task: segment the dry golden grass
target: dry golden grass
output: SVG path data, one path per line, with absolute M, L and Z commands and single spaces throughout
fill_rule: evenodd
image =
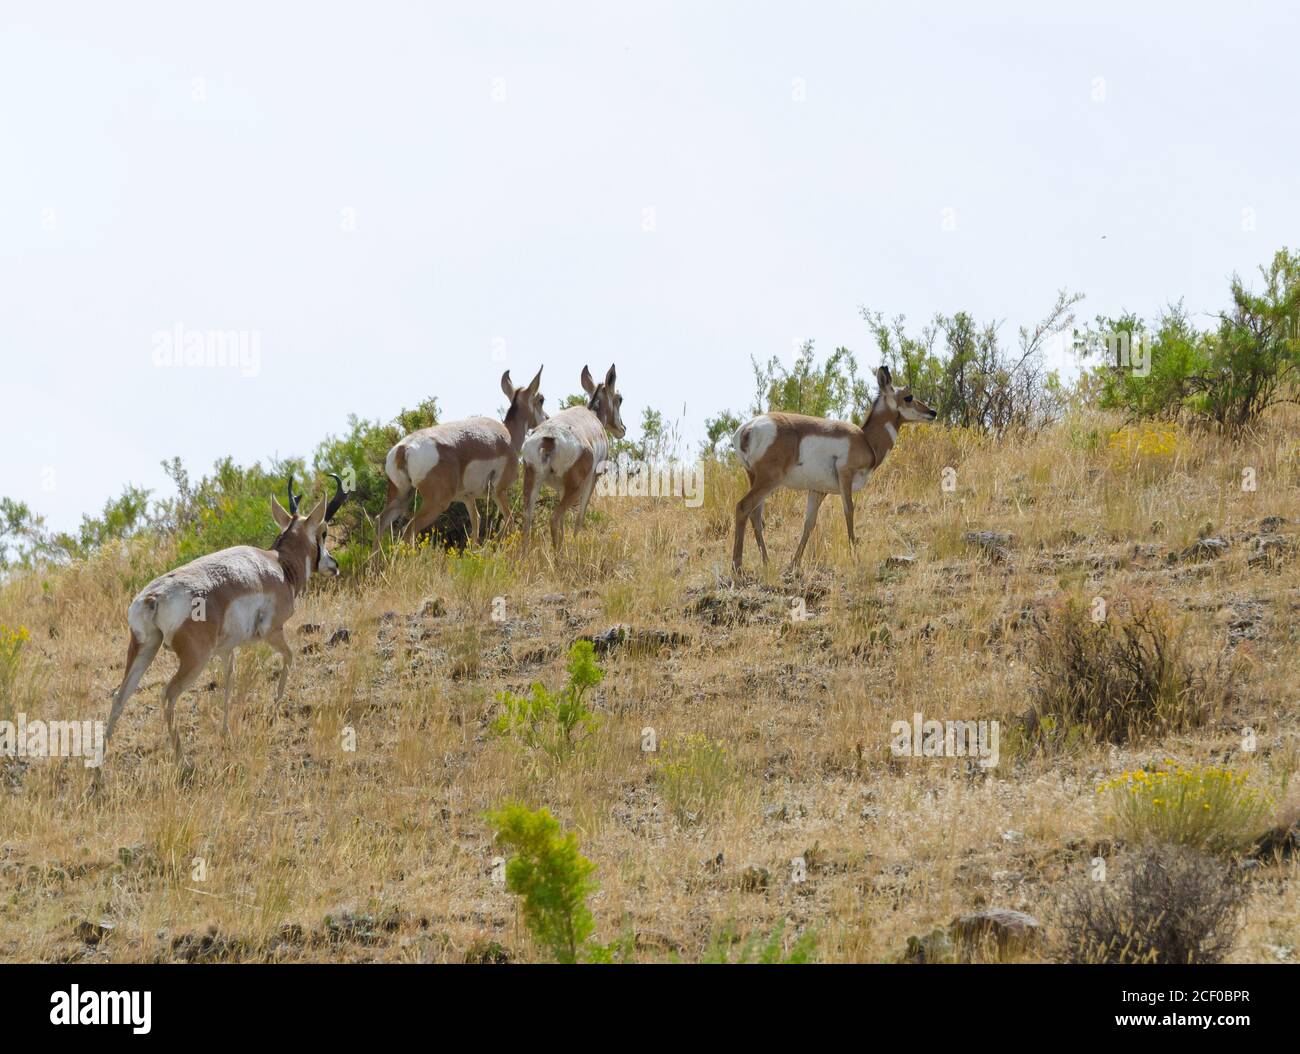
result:
M 177 710 L 193 776 L 179 780 L 163 732 L 159 693 L 176 660 L 163 652 L 125 713 L 95 797 L 82 762 L 0 760 L 0 958 L 7 960 L 326 960 L 466 961 L 500 950 L 512 960 L 538 960 L 508 892 L 491 882 L 492 841 L 483 813 L 511 798 L 550 808 L 598 866 L 597 937 L 635 939 L 638 959 L 700 958 L 720 931 L 817 930 L 822 960 L 895 960 L 908 940 L 981 905 L 1025 909 L 1050 923 L 1055 884 L 1109 849 L 1100 780 L 1161 758 L 1231 765 L 1273 795 L 1290 818 L 1297 810 L 1288 779 L 1300 763 L 1295 697 L 1300 668 L 1292 627 L 1300 596 L 1296 562 L 1248 562 L 1261 518 L 1285 518 L 1272 532 L 1294 542 L 1300 511 L 1300 462 L 1292 428 L 1280 423 L 1238 446 L 1192 433 L 1145 445 L 1108 442 L 1117 422 L 1080 416 L 1040 436 L 1001 443 L 933 428 L 912 428 L 858 501 L 859 551 L 852 558 L 836 501 L 826 502 L 799 579 L 781 576 L 802 524 L 803 496 L 784 491 L 767 504 L 772 567 L 760 569 L 750 535 L 746 579 L 734 586 L 729 572 L 731 511 L 744 486 L 736 470 L 712 470 L 701 509 L 668 500 L 597 498 L 586 528 L 557 560 L 545 544 L 521 567 L 514 538 L 461 558 L 430 551 L 391 559 L 364 580 L 313 583 L 289 629 L 297 658 L 283 705 L 271 701 L 277 660 L 268 649 L 240 652 L 230 741 L 222 742 L 215 665 Z M 1005 727 L 1028 709 L 1032 629 L 1021 615 L 1062 595 L 1148 595 L 1185 614 L 1199 656 L 1235 651 L 1236 697 L 1230 710 L 1188 734 L 1118 748 L 1086 744 L 1053 757 L 1004 757 L 997 769 L 969 776 L 959 760 L 892 758 L 890 723 L 911 718 L 999 718 Z M 0 589 L 0 624 L 28 626 L 32 636 L 9 709 L 34 717 L 104 719 L 124 666 L 126 607 L 134 588 L 166 565 L 167 553 L 117 547 L 88 564 L 15 581 Z M 686 635 L 658 649 L 613 648 L 594 702 L 603 720 L 588 748 L 562 766 L 536 766 L 490 730 L 499 690 L 561 684 L 568 643 L 617 623 Z M 1294 857 L 1255 868 L 1247 921 L 1232 957 L 1249 962 L 1300 956 L 1300 896 Z M 663 741 L 701 735 L 725 750 L 720 787 L 697 814 L 676 815 L 640 742 L 647 726 Z M 1012 533 L 1009 557 L 993 563 L 964 540 L 972 529 Z M 1170 559 L 1208 530 L 1231 544 L 1219 560 Z M 789 619 L 793 596 L 804 596 L 811 619 Z M 791 883 L 791 859 L 806 858 L 807 882 Z M 1258 750 L 1242 751 L 1243 727 L 1256 729 Z M 1242 468 L 1256 469 L 1258 489 L 1242 491 Z M 420 613 L 428 597 L 441 598 L 445 614 Z M 505 596 L 505 622 L 491 619 L 495 596 Z M 336 627 L 351 629 L 347 643 L 325 645 Z M 955 490 L 941 490 L 944 467 L 955 467 Z M 916 557 L 909 567 L 885 566 L 898 553 Z

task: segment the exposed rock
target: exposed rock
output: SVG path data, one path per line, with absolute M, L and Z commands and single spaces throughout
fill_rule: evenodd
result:
M 769 887 L 771 880 L 771 874 L 767 869 L 757 865 L 750 865 L 740 875 L 740 887 L 743 892 L 763 892 Z
M 424 599 L 421 604 L 420 613 L 420 617 L 441 617 L 445 615 L 447 610 L 445 603 L 441 597 L 431 596 Z
M 83 919 L 76 924 L 74 931 L 75 937 L 88 945 L 97 945 L 103 940 L 115 929 L 115 925 L 105 920 L 94 922 Z
M 1221 538 L 1212 536 L 1199 539 L 1180 553 L 1178 559 L 1185 561 L 1202 561 L 1216 559 L 1224 555 L 1229 549 L 1228 543 Z
M 564 593 L 549 593 L 542 596 L 541 601 L 543 604 L 554 605 L 564 604 L 567 598 Z
M 1276 855 L 1287 860 L 1300 850 L 1300 822 L 1294 824 L 1277 826 L 1264 833 L 1256 841 L 1250 855 L 1257 858 Z
M 1038 920 L 1029 914 L 1009 909 L 991 908 L 953 919 L 949 927 L 949 934 L 955 943 L 962 944 L 967 951 L 974 950 L 986 944 L 993 944 L 1001 954 L 1023 950 L 1032 946 L 1041 939 L 1042 931 Z
M 981 549 L 993 562 L 1002 562 L 1009 558 L 1011 554 L 1010 548 L 1014 542 L 1014 538 L 1010 533 L 989 530 L 984 531 L 969 531 L 964 535 L 966 543 Z
M 886 558 L 884 562 L 886 567 L 913 567 L 917 562 L 916 557 L 904 554 L 892 554 Z
M 339 627 L 334 632 L 326 642 L 327 646 L 332 647 L 342 643 L 346 643 L 350 641 L 350 630 L 345 627 Z
M 319 633 L 322 629 L 321 624 L 311 623 L 305 623 L 299 627 L 298 632 L 305 635 L 309 635 Z
M 691 639 L 686 635 L 661 629 L 635 630 L 625 624 L 618 624 L 599 634 L 579 636 L 576 641 L 587 641 L 593 644 L 596 654 L 605 655 L 617 647 L 626 647 L 632 651 L 652 651 L 667 647 L 671 648 L 688 645 Z

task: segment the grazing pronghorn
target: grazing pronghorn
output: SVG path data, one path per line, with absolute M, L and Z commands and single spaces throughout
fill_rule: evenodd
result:
M 582 369 L 581 384 L 589 398 L 586 406 L 571 407 L 558 413 L 535 431 L 523 447 L 524 475 L 524 553 L 528 550 L 536 501 L 543 486 L 549 486 L 562 492 L 552 513 L 550 523 L 553 548 L 558 551 L 561 543 L 563 516 L 575 503 L 579 503 L 575 531 L 580 530 L 598 475 L 605 470 L 608 451 L 607 433 L 621 439 L 626 433 L 620 414 L 622 396 L 616 392 L 616 368 L 611 365 L 602 384 L 595 384 L 587 367 Z
M 469 512 L 472 540 L 478 541 L 479 521 L 476 498 L 494 498 L 504 521 L 508 521 L 506 494 L 517 475 L 519 453 L 527 432 L 547 420 L 540 388 L 541 368 L 528 386 L 514 388 L 508 370 L 501 377 L 501 387 L 510 403 L 503 422 L 484 416 L 436 425 L 407 435 L 391 448 L 384 463 L 389 483 L 386 502 L 378 520 L 375 545 L 378 553 L 383 535 L 408 504 L 412 490 L 418 490 L 422 501 L 418 512 L 405 526 L 402 537 L 410 541 L 427 529 L 452 502 L 462 502 Z
M 790 566 L 797 568 L 813 529 L 821 503 L 827 494 L 841 494 L 850 546 L 855 546 L 853 494 L 864 486 L 873 471 L 880 466 L 894 444 L 902 423 L 932 421 L 938 413 L 914 397 L 908 388 L 894 389 L 888 368 L 882 365 L 876 373 L 880 391 L 863 425 L 796 414 L 774 412 L 761 415 L 741 426 L 732 437 L 733 447 L 749 478 L 750 489 L 736 506 L 733 569 L 740 572 L 746 519 L 751 523 L 763 561 L 768 561 L 763 531 L 763 511 L 766 498 L 779 487 L 808 491 L 803 532 Z
M 224 658 L 223 735 L 227 734 L 235 648 L 263 640 L 281 654 L 283 662 L 275 694 L 276 701 L 283 696 L 293 656 L 284 636 L 284 624 L 294 613 L 294 602 L 314 572 L 338 575 L 338 567 L 326 549 L 326 526 L 345 499 L 341 478 L 334 476 L 337 490 L 331 499 L 322 498 L 306 517 L 297 515 L 298 501 L 289 478 L 289 512 L 272 496 L 272 515 L 281 533 L 268 550 L 246 545 L 232 547 L 204 556 L 158 577 L 143 588 L 130 605 L 127 616 L 130 634 L 123 682 L 116 693 L 105 732 L 106 746 L 125 705 L 163 644 L 178 656 L 179 668 L 164 689 L 165 720 L 177 762 L 182 755 L 174 718 L 175 701 L 196 679 L 213 654 Z

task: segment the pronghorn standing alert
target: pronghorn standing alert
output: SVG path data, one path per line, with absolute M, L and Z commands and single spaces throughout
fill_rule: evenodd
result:
M 616 392 L 616 369 L 612 364 L 603 382 L 596 386 L 587 367 L 582 369 L 581 384 L 589 398 L 586 406 L 571 407 L 558 413 L 535 431 L 523 446 L 524 476 L 524 553 L 529 548 L 536 501 L 544 485 L 562 491 L 550 521 L 553 548 L 558 552 L 561 542 L 564 513 L 579 502 L 575 531 L 580 529 L 598 476 L 605 468 L 608 452 L 607 433 L 619 440 L 627 433 L 620 414 L 622 396 Z
M 182 755 L 174 718 L 175 701 L 196 679 L 213 654 L 224 658 L 223 735 L 227 734 L 235 649 L 250 642 L 267 641 L 284 659 L 275 694 L 277 702 L 283 696 L 293 656 L 284 636 L 284 624 L 294 613 L 294 602 L 313 573 L 338 574 L 338 567 L 326 549 L 326 526 L 345 499 L 342 480 L 335 475 L 336 491 L 332 499 L 322 499 L 306 517 L 297 515 L 298 501 L 289 478 L 289 512 L 272 496 L 272 514 L 281 533 L 268 550 L 246 545 L 232 547 L 204 556 L 158 577 L 142 589 L 128 608 L 127 618 L 130 635 L 123 681 L 116 692 L 105 732 L 106 746 L 125 706 L 163 644 L 176 653 L 180 666 L 164 689 L 165 719 L 177 762 Z
M 776 412 L 760 415 L 740 427 L 732 437 L 733 447 L 749 478 L 750 489 L 736 506 L 733 568 L 737 573 L 741 569 L 746 519 L 751 523 L 763 561 L 768 561 L 763 531 L 764 500 L 775 490 L 782 487 L 808 492 L 804 529 L 790 566 L 797 568 L 814 526 L 821 503 L 827 494 L 841 494 L 850 547 L 855 545 L 853 494 L 864 486 L 873 471 L 880 466 L 894 444 L 902 423 L 933 421 L 938 413 L 914 397 L 908 388 L 894 389 L 889 369 L 881 365 L 876 374 L 880 390 L 863 425 L 796 414 Z
M 405 526 L 402 537 L 411 541 L 429 527 L 452 502 L 462 502 L 469 512 L 472 541 L 478 541 L 479 519 L 476 503 L 477 497 L 494 498 L 504 521 L 508 522 L 506 495 L 517 474 L 519 453 L 527 432 L 547 420 L 540 388 L 541 368 L 527 387 L 514 388 L 508 370 L 501 377 L 501 387 L 510 403 L 504 422 L 487 417 L 476 417 L 432 426 L 404 437 L 389 451 L 384 466 L 389 482 L 386 502 L 378 520 L 375 545 L 378 553 L 383 535 L 408 504 L 413 490 L 418 490 L 422 501 L 418 512 Z

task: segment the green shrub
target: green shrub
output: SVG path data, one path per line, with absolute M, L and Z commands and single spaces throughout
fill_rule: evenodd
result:
M 581 746 L 596 728 L 599 719 L 585 704 L 587 690 L 601 683 L 604 672 L 595 662 L 593 644 L 588 641 L 576 641 L 570 649 L 567 666 L 568 680 L 562 692 L 553 693 L 540 683 L 534 683 L 526 697 L 505 691 L 498 697 L 503 709 L 492 725 L 496 734 L 512 737 L 528 749 L 539 751 L 553 762 L 563 761 Z
M 671 813 L 684 825 L 696 822 L 715 809 L 722 800 L 732 776 L 731 765 L 724 745 L 701 734 L 688 734 L 665 743 L 660 752 L 650 760 L 655 781 Z
M 1297 373 L 1300 369 L 1300 253 L 1283 248 L 1259 271 L 1264 282 L 1262 292 L 1250 291 L 1236 274 L 1230 284 L 1231 305 L 1218 315 L 1218 325 L 1210 330 L 1197 330 L 1181 304 L 1174 305 L 1149 326 L 1132 315 L 1097 319 L 1097 330 L 1088 334 L 1086 352 L 1099 361 L 1089 380 L 1102 407 L 1120 409 L 1136 416 L 1173 418 L 1184 416 L 1235 434 L 1250 425 L 1272 406 L 1295 399 Z M 1149 342 L 1150 361 L 1146 369 L 1134 372 L 1133 358 L 1140 339 Z M 1129 344 L 1129 362 L 1121 362 L 1122 340 Z
M 524 921 L 535 940 L 560 963 L 574 963 L 590 949 L 593 959 L 606 960 L 606 949 L 587 945 L 594 926 L 586 897 L 598 888 L 592 877 L 596 867 L 579 852 L 576 836 L 562 833 L 558 821 L 544 808 L 533 812 L 520 804 L 509 804 L 489 814 L 488 819 L 497 828 L 496 843 L 515 854 L 506 862 L 506 889 L 521 898 Z
M 787 952 L 784 947 L 785 919 L 767 933 L 756 931 L 750 933 L 732 954 L 738 938 L 733 927 L 728 925 L 714 939 L 702 962 L 710 964 L 807 964 L 813 961 L 818 941 L 816 933 L 808 930 L 799 935 Z

